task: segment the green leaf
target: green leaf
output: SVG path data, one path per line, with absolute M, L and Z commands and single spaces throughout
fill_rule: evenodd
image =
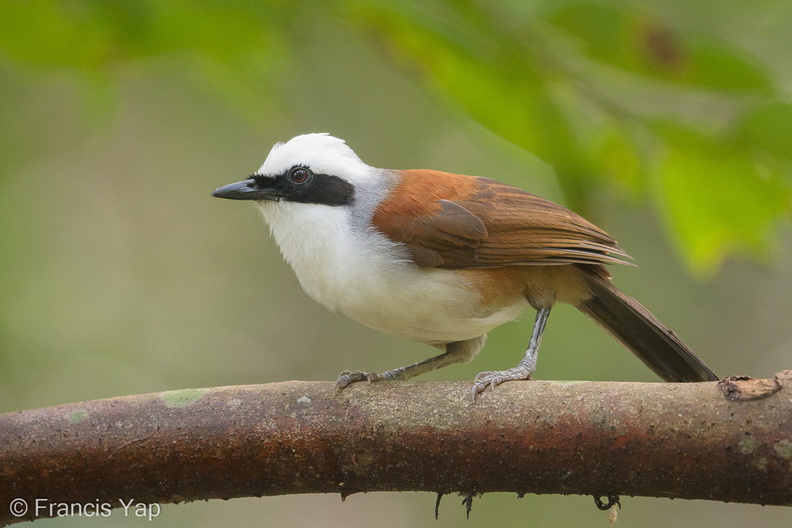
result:
M 131 2 L 116 0 L 88 0 L 69 2 L 40 0 L 28 2 L 0 0 L 0 48 L 15 59 L 52 66 L 72 66 L 86 70 L 101 68 L 108 64 L 125 60 L 187 50 L 201 51 L 206 57 L 226 62 L 240 54 L 254 51 L 267 52 L 279 37 L 282 22 L 294 10 L 285 2 L 194 2 L 175 0 L 154 0 Z
M 759 60 L 726 43 L 701 35 L 686 37 L 683 42 L 687 50 L 688 62 L 686 71 L 682 72 L 681 81 L 699 87 L 723 91 L 755 91 L 767 94 L 773 93 L 774 84 L 766 69 Z
M 529 151 L 553 164 L 559 172 L 567 175 L 588 172 L 590 165 L 569 121 L 554 99 L 540 71 L 529 55 L 518 52 L 505 43 L 477 33 L 469 28 L 452 25 L 423 13 L 392 2 L 365 2 L 356 5 L 352 17 L 361 25 L 376 32 L 402 60 L 406 59 L 412 67 L 418 66 L 429 84 L 441 95 L 453 101 L 478 122 L 501 137 Z
M 792 158 L 792 104 L 779 101 L 774 101 L 748 109 L 740 118 L 736 124 L 735 141 L 743 143 L 754 149 L 776 156 L 787 159 Z
M 668 152 L 660 166 L 660 197 L 669 227 L 682 249 L 692 270 L 704 274 L 714 271 L 728 254 L 749 252 L 766 256 L 781 216 L 790 211 L 790 187 L 779 167 L 761 164 L 744 149 L 691 130 L 666 125 L 658 128 L 668 143 Z
M 64 67 L 75 69 L 81 74 L 86 95 L 81 98 L 90 117 L 98 122 L 113 110 L 116 86 L 113 66 L 128 64 L 134 60 L 153 58 L 168 54 L 190 58 L 197 70 L 217 91 L 248 116 L 259 119 L 270 99 L 263 96 L 268 78 L 277 70 L 278 61 L 288 56 L 283 34 L 286 23 L 295 13 L 295 4 L 286 0 L 262 2 L 243 0 L 193 2 L 186 0 L 143 0 L 132 2 L 121 0 L 76 0 L 71 2 L 40 0 L 28 2 L 0 0 L 0 50 L 16 60 L 50 67 Z
M 597 165 L 611 184 L 615 186 L 637 201 L 644 193 L 646 185 L 646 164 L 642 158 L 641 153 L 630 136 L 615 126 L 601 128 L 592 146 L 593 151 L 592 155 Z
M 66 6 L 61 2 L 50 1 L 20 2 L 6 0 L 0 3 L 0 10 L 4 14 L 0 19 L 0 47 L 10 56 L 16 59 L 49 65 L 76 65 L 80 67 L 93 67 L 101 58 L 107 47 L 104 42 L 107 30 L 96 23 L 91 17 L 91 12 L 78 3 Z
M 592 59 L 641 77 L 720 91 L 758 91 L 764 93 L 772 92 L 773 84 L 765 68 L 757 61 L 724 42 L 702 35 L 688 34 L 676 30 L 659 16 L 631 7 L 616 7 L 588 4 L 573 4 L 560 9 L 549 17 L 551 23 L 576 38 L 583 54 Z

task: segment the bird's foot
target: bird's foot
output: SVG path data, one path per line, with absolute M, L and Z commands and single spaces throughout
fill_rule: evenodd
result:
M 479 373 L 475 378 L 471 392 L 474 402 L 478 395 L 482 393 L 489 387 L 493 389 L 497 386 L 507 381 L 520 380 L 528 380 L 532 379 L 533 370 L 526 367 L 517 366 L 517 367 L 502 371 L 487 371 Z
M 371 382 L 389 379 L 375 372 L 353 371 L 346 370 L 340 373 L 334 388 L 334 392 L 337 393 L 345 388 L 349 385 L 356 382 L 363 381 Z

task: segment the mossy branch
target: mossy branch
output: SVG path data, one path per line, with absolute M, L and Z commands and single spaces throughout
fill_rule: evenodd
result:
M 422 491 L 475 494 L 490 492 L 639 495 L 792 506 L 792 371 L 783 371 L 770 380 L 731 378 L 718 382 L 687 384 L 599 382 L 510 382 L 487 392 L 473 403 L 468 382 L 386 382 L 353 385 L 335 396 L 330 382 L 293 382 L 167 392 L 64 405 L 0 415 L 0 525 L 47 516 L 47 510 L 36 510 L 36 500 L 52 503 L 108 503 L 116 508 L 124 502 L 166 503 L 223 498 L 304 493 L 339 493 L 343 496 L 362 491 Z M 17 518 L 10 509 L 12 499 L 23 499 L 29 509 Z

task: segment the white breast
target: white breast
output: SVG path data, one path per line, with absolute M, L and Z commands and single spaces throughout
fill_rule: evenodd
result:
M 331 310 L 337 310 L 362 324 L 383 332 L 426 343 L 435 344 L 471 339 L 517 317 L 528 304 L 522 301 L 494 310 L 482 308 L 479 296 L 460 274 L 447 270 L 420 268 L 407 260 L 403 249 L 380 233 L 372 230 L 351 229 L 357 222 L 349 208 L 286 202 L 260 204 L 260 209 L 286 261 L 291 265 L 304 289 L 311 297 Z

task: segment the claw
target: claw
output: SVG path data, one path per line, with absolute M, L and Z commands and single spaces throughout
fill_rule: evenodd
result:
M 351 371 L 347 370 L 340 373 L 338 378 L 334 387 L 334 393 L 337 394 L 349 385 L 356 382 L 363 381 L 371 382 L 385 379 L 379 374 L 374 372 L 356 371 Z
M 473 386 L 471 391 L 471 395 L 474 401 L 475 401 L 479 394 L 483 393 L 489 386 L 492 391 L 497 386 L 507 381 L 522 380 L 528 380 L 532 379 L 532 372 L 530 369 L 518 367 L 502 371 L 488 371 L 482 372 L 475 376 Z

